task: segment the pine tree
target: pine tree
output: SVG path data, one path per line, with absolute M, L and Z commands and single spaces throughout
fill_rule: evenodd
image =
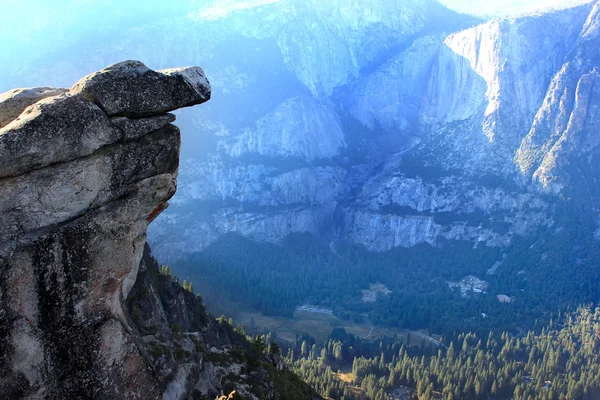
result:
M 307 357 L 308 355 L 308 346 L 306 342 L 307 341 L 303 341 L 301 347 L 301 354 L 303 357 Z

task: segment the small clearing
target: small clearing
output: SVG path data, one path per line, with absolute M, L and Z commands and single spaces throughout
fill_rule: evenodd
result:
M 333 311 L 328 309 L 316 307 L 316 306 L 307 305 L 303 305 L 296 308 L 296 311 L 302 311 L 321 314 L 333 315 Z
M 384 284 L 378 282 L 374 284 L 370 284 L 368 290 L 362 290 L 362 301 L 365 303 L 374 303 L 377 299 L 378 295 L 387 296 L 393 292 L 387 288 Z
M 475 276 L 471 275 L 461 279 L 459 282 L 447 282 L 450 288 L 453 289 L 459 287 L 462 297 L 468 298 L 470 292 L 474 293 L 485 294 L 489 283 Z
M 339 372 L 337 375 L 340 380 L 341 381 L 349 384 L 353 384 L 355 380 L 355 377 L 350 370 L 350 372 L 343 373 L 345 372 Z
M 414 389 L 404 386 L 400 386 L 400 387 L 389 393 L 389 398 L 393 400 L 408 400 L 415 391 Z
M 498 300 L 502 303 L 512 303 L 513 299 L 514 300 L 512 297 L 502 294 L 498 294 L 500 295 L 497 295 Z

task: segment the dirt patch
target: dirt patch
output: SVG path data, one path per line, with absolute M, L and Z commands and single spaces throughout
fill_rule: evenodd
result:
M 351 372 L 345 373 L 340 372 L 340 373 L 337 374 L 338 379 L 340 379 L 340 381 L 350 384 L 353 384 L 355 380 L 355 376 Z

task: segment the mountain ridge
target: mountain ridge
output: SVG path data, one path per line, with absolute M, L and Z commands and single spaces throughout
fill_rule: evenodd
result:
M 345 220 L 342 231 L 330 217 L 321 218 L 318 211 L 312 214 L 316 219 L 299 216 L 309 214 L 307 202 L 280 200 L 281 215 L 240 212 L 254 202 L 245 189 L 250 182 L 256 187 L 269 187 L 269 174 L 278 174 L 298 188 L 296 198 L 302 198 L 303 185 L 288 176 L 283 164 L 305 168 L 290 158 L 283 143 L 274 146 L 270 154 L 282 158 L 281 162 L 248 158 L 244 161 L 242 147 L 235 143 L 252 143 L 254 133 L 239 131 L 219 138 L 219 150 L 208 153 L 220 170 L 261 169 L 265 173 L 230 176 L 207 186 L 226 185 L 237 189 L 219 193 L 207 189 L 198 197 L 228 204 L 211 220 L 201 216 L 186 216 L 185 220 L 195 219 L 197 223 L 187 224 L 175 213 L 159 222 L 152 236 L 157 254 L 169 261 L 174 253 L 199 251 L 224 232 L 236 231 L 256 240 L 280 241 L 288 233 L 305 231 L 362 244 L 373 250 L 383 250 L 425 242 L 436 244 L 442 238 L 482 242 L 494 246 L 506 246 L 512 234 L 527 235 L 539 226 L 551 220 L 550 204 L 543 190 L 538 193 L 539 171 L 533 180 L 519 172 L 519 154 L 526 153 L 527 134 L 541 110 L 548 88 L 587 26 L 594 27 L 595 5 L 591 4 L 536 16 L 490 21 L 446 35 L 421 37 L 388 61 L 351 83 L 338 87 L 330 100 L 316 100 L 338 115 L 344 130 L 345 147 L 316 165 L 306 165 L 325 186 L 336 187 L 344 181 L 345 191 L 326 195 L 326 204 Z M 485 213 L 513 212 L 510 234 L 501 234 L 485 228 L 474 229 L 464 224 L 447 226 L 435 224 L 431 218 L 416 214 L 408 218 L 378 211 L 411 205 L 404 200 L 401 190 L 421 194 L 418 203 L 441 204 L 429 207 L 430 212 L 454 212 L 457 216 L 479 210 Z M 189 233 L 179 244 L 164 235 L 177 223 Z M 375 180 L 387 182 L 386 192 L 397 188 L 394 201 L 367 182 Z M 512 183 L 490 191 L 478 182 L 485 179 Z M 349 190 L 370 186 L 361 204 Z M 445 198 L 428 198 L 420 184 L 436 193 L 456 193 Z M 183 172 L 184 187 L 196 186 L 194 174 Z M 282 223 L 292 228 L 273 235 L 263 235 Z M 312 131 L 297 125 L 296 136 L 310 138 Z M 380 160 L 373 162 L 351 159 L 358 153 Z M 293 120 L 293 116 L 276 108 L 272 115 Z M 363 175 L 381 168 L 386 171 L 382 177 Z M 389 198 L 378 206 L 367 198 Z M 218 154 L 235 149 L 231 160 Z M 434 180 L 422 174 L 428 170 L 436 170 Z M 201 243 L 195 244 L 190 236 L 203 236 Z M 463 187 L 467 198 L 456 191 L 456 187 Z M 338 131 L 335 124 L 329 124 L 330 133 Z M 516 82 L 519 71 L 529 71 Z M 345 211 L 350 203 L 357 213 Z M 217 223 L 224 219 L 231 221 L 227 226 Z M 273 132 L 262 138 L 277 138 Z M 378 239 L 387 244 L 372 245 Z M 458 206 L 458 201 L 468 201 L 464 206 Z M 399 231 L 407 231 L 400 237 L 395 237 Z M 368 228 L 383 224 L 383 229 Z M 414 174 L 422 176 L 418 184 Z M 297 205 L 293 213 L 287 209 Z

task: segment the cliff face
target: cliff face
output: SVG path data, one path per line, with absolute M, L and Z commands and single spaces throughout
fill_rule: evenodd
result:
M 146 227 L 167 205 L 167 200 L 175 193 L 180 141 L 178 128 L 170 124 L 174 118 L 168 111 L 206 101 L 210 96 L 210 86 L 198 67 L 154 73 L 139 62 L 123 62 L 84 78 L 71 89 L 41 89 L 17 91 L 4 95 L 0 110 L 5 125 L 0 131 L 0 223 L 3 227 L 0 243 L 0 398 L 105 398 L 113 396 L 131 398 L 158 398 L 158 383 L 143 359 L 125 316 L 123 304 L 135 281 L 146 238 Z
M 515 157 L 515 163 L 523 174 L 547 190 L 557 194 L 569 187 L 577 184 L 579 174 L 596 174 L 598 163 L 598 134 L 600 115 L 600 52 L 598 46 L 600 35 L 600 3 L 596 3 L 589 14 L 583 26 L 579 29 L 571 51 L 553 76 L 545 97 L 526 136 L 522 140 Z
M 451 14 L 457 21 L 444 21 L 446 27 L 454 23 L 460 26 L 464 21 L 474 19 L 465 16 L 459 17 L 434 0 L 410 0 L 399 2 L 384 0 L 367 0 L 360 3 L 351 3 L 341 0 L 324 2 L 316 0 L 277 0 L 262 2 L 227 2 L 217 1 L 201 7 L 193 15 L 195 20 L 202 23 L 210 23 L 219 30 L 225 24 L 229 33 L 239 33 L 247 37 L 274 39 L 286 65 L 316 98 L 329 98 L 335 89 L 351 82 L 361 75 L 361 70 L 378 64 L 390 50 L 409 45 L 415 36 L 427 31 Z
M 283 400 L 290 398 L 313 400 L 322 399 L 315 391 L 288 370 L 279 354 L 270 349 L 262 354 L 257 353 L 256 343 L 249 343 L 243 333 L 231 326 L 227 320 L 217 319 L 207 313 L 201 297 L 183 288 L 175 277 L 171 276 L 167 270 L 161 270 L 146 245 L 137 280 L 127 300 L 127 309 L 136 335 L 159 384 L 163 391 L 162 399 L 210 399 L 236 391 L 235 399 L 256 399 Z
M 557 194 L 563 189 L 576 191 L 594 182 L 568 178 L 577 168 L 595 171 L 597 149 L 591 136 L 595 122 L 594 67 L 597 63 L 597 4 L 534 16 L 492 21 L 474 26 L 445 9 L 425 13 L 420 7 L 425 3 L 409 2 L 403 6 L 411 9 L 380 19 L 379 26 L 366 23 L 386 1 L 379 1 L 350 18 L 353 8 L 338 5 L 339 15 L 334 19 L 323 9 L 313 26 L 320 39 L 303 40 L 304 49 L 294 52 L 296 59 L 282 61 L 312 93 L 314 100 L 294 97 L 285 101 L 260 118 L 257 126 L 235 129 L 219 116 L 220 134 L 207 162 L 185 164 L 182 174 L 183 190 L 175 205 L 150 231 L 160 258 L 173 259 L 185 252 L 199 251 L 222 234 L 233 231 L 258 240 L 278 241 L 291 232 L 312 232 L 328 239 L 349 240 L 377 251 L 423 243 L 438 244 L 448 239 L 506 247 L 515 235 L 524 236 L 545 225 L 552 224 L 552 199 L 545 196 L 548 189 Z M 246 13 L 232 13 L 210 21 L 217 27 L 220 21 L 237 21 L 236 29 L 249 36 L 278 37 L 281 33 L 267 15 L 287 15 L 289 1 L 265 6 Z M 358 69 L 352 73 L 336 71 L 340 64 L 324 61 L 297 73 L 305 60 L 341 50 L 352 45 Z M 388 25 L 406 34 L 388 47 L 375 48 L 380 57 L 364 58 L 364 42 L 378 39 Z M 272 30 L 250 33 L 242 27 L 248 19 L 267 21 Z M 570 164 L 576 149 L 584 150 L 589 161 L 584 167 Z M 333 90 L 315 91 L 307 76 L 335 85 Z M 330 43 L 341 31 L 347 40 L 344 46 Z M 339 80 L 324 79 L 323 64 L 330 67 L 326 73 L 336 73 Z M 170 235 L 176 227 L 185 227 L 185 239 Z M 293 25 L 313 14 L 307 11 L 298 13 Z M 317 153 L 314 146 L 301 148 L 299 144 L 316 142 L 322 147 Z M 414 25 L 404 19 L 408 14 L 416 18 Z M 296 136 L 274 134 L 293 130 Z M 435 18 L 439 13 L 454 25 Z M 291 190 L 281 197 L 282 184 Z M 329 44 L 328 51 L 313 46 Z M 200 216 L 193 208 L 211 213 Z M 259 201 L 257 191 L 266 193 Z M 305 106 L 317 102 L 320 107 Z

